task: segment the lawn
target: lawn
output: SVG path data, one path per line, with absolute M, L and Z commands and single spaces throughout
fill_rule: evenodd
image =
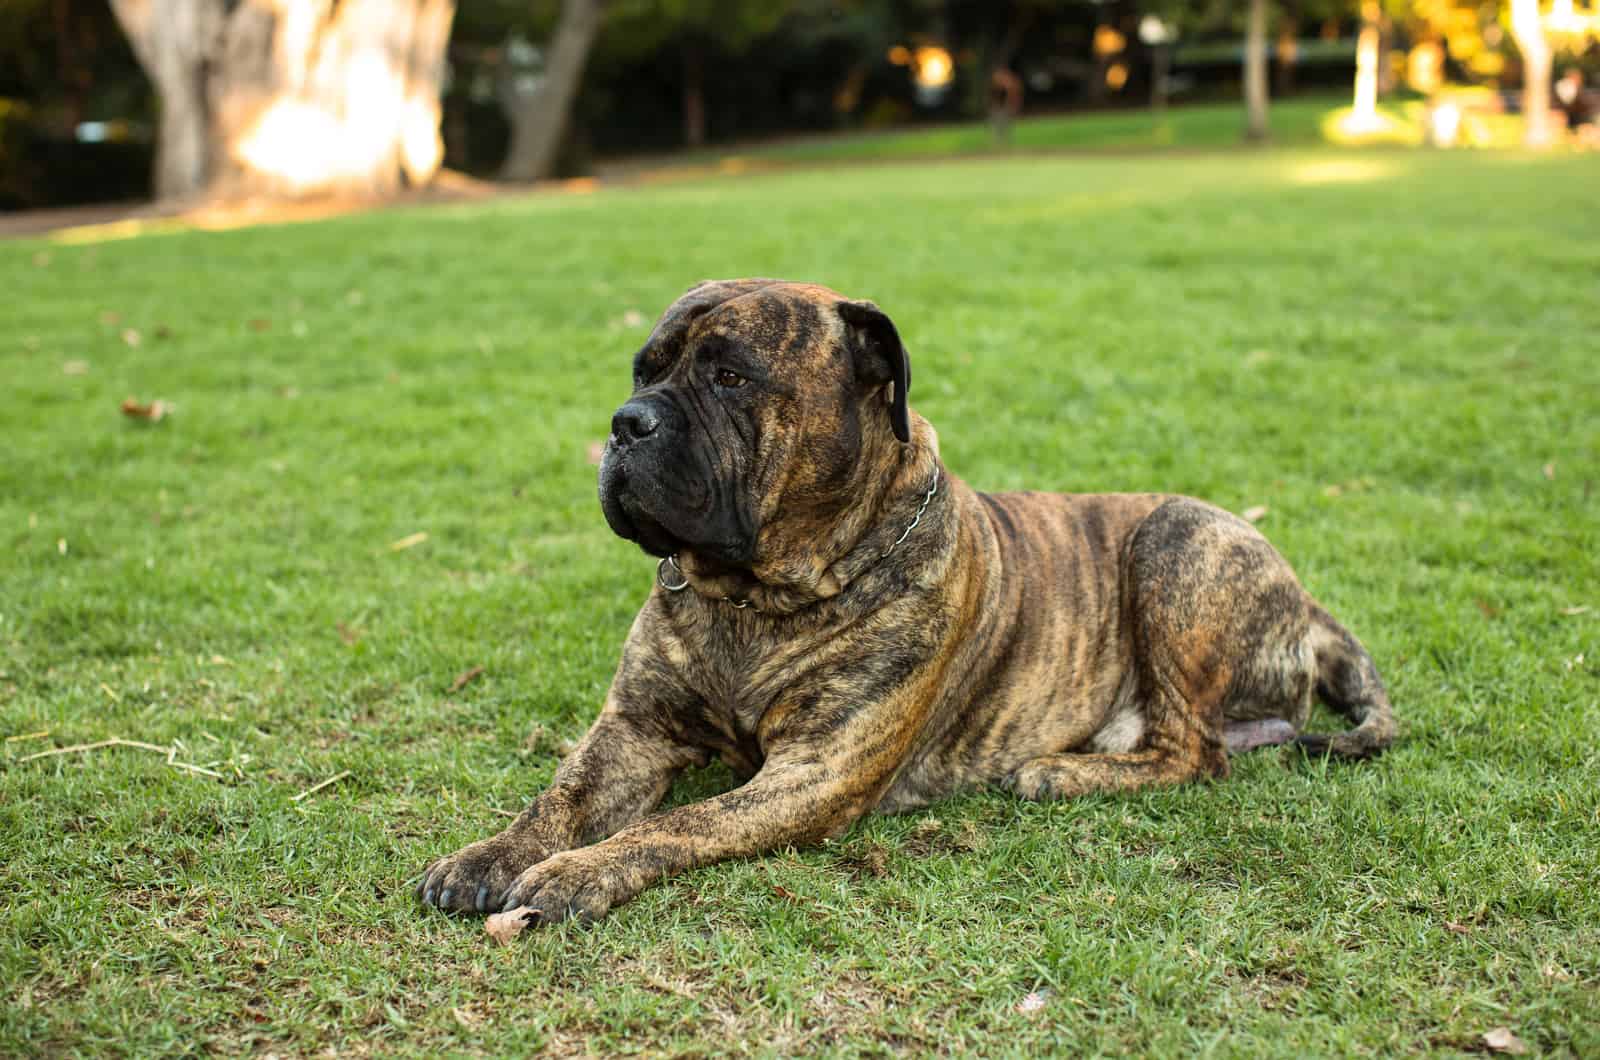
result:
M 0 243 L 0 370 L 9 389 L 0 435 L 0 1054 L 683 1052 L 1283 1055 L 1477 1051 L 1498 1026 L 1548 1055 L 1600 1054 L 1600 215 L 1600 158 L 1318 150 L 1198 156 L 1053 157 L 843 168 L 360 215 L 315 224 L 82 244 Z M 506 949 L 488 943 L 479 922 L 420 910 L 408 883 L 430 859 L 494 830 L 542 785 L 596 710 L 655 564 L 604 527 L 589 455 L 628 389 L 629 360 L 657 312 L 696 279 L 745 273 L 814 279 L 879 303 L 896 318 L 914 361 L 913 404 L 940 428 L 946 464 L 979 488 L 1180 491 L 1266 512 L 1260 523 L 1315 595 L 1365 641 L 1390 684 L 1403 739 L 1377 762 L 1339 767 L 1258 751 L 1221 783 L 1045 806 L 979 791 L 906 817 L 870 819 L 830 845 L 723 865 L 656 886 L 597 925 L 533 931 Z M 694 799 L 731 783 L 718 766 L 681 781 L 671 799 Z M 172 751 L 109 747 L 25 761 L 37 752 L 116 737 Z M 128 395 L 173 406 L 157 424 L 118 414 Z
M 1022 151 L 1077 150 L 1132 151 L 1144 149 L 1238 147 L 1244 123 L 1241 109 L 1236 103 L 1201 103 L 1173 107 L 1161 114 L 1142 107 L 1020 118 L 1013 126 L 1011 148 Z M 984 122 L 963 122 L 900 130 L 796 138 L 751 146 L 737 156 L 773 162 L 811 162 L 929 157 L 989 153 L 996 150 L 990 126 Z M 1269 111 L 1272 140 L 1279 145 L 1312 145 L 1322 138 L 1322 117 L 1347 100 L 1309 97 L 1276 102 Z

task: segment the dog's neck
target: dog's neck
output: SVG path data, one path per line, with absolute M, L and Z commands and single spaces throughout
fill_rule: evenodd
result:
M 679 572 L 688 588 L 714 606 L 745 607 L 767 614 L 788 615 L 838 595 L 913 535 L 948 479 L 939 460 L 937 438 L 931 426 L 917 416 L 911 444 L 897 445 L 894 462 L 863 470 L 870 477 L 857 492 L 865 501 L 848 507 L 821 535 L 811 528 L 797 547 L 763 549 L 773 557 L 744 570 L 730 571 L 699 560 L 691 550 L 682 552 L 662 568 L 664 577 L 675 578 Z M 764 542 L 781 540 L 785 531 L 781 516 L 763 531 Z M 662 588 L 672 589 L 672 583 L 663 579 Z

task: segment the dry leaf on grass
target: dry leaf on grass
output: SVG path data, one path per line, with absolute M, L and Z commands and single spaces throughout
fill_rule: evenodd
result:
M 121 336 L 123 342 L 130 347 L 138 347 L 142 341 L 141 333 L 137 329 L 129 328 L 122 331 Z
M 1554 480 L 1556 471 L 1556 465 L 1552 461 L 1543 465 L 1542 470 L 1543 476 L 1548 480 Z
M 1566 607 L 1560 609 L 1560 614 L 1564 616 L 1571 617 L 1581 615 L 1586 613 L 1591 609 L 1586 605 Z
M 1486 619 L 1494 619 L 1499 615 L 1500 611 L 1498 607 L 1483 599 L 1479 598 L 1474 601 L 1475 605 Z
M 1255 523 L 1264 518 L 1269 513 L 1269 508 L 1264 505 L 1257 505 L 1244 510 L 1240 515 L 1248 522 Z
M 1451 921 L 1446 923 L 1446 929 L 1451 932 L 1462 935 L 1469 935 L 1472 931 L 1471 927 L 1461 923 Z
M 1528 1052 L 1528 1046 L 1507 1027 L 1497 1027 L 1483 1034 L 1482 1038 L 1485 1046 L 1493 1052 L 1505 1053 L 1513 1055 L 1522 1055 Z
M 471 668 L 463 672 L 456 677 L 450 687 L 449 692 L 453 693 L 458 691 L 474 680 L 484 672 L 484 667 L 480 665 Z
M 591 465 L 598 466 L 603 458 L 606 443 L 602 441 L 593 441 L 587 444 L 586 453 L 587 462 Z
M 121 403 L 120 409 L 124 416 L 133 419 L 145 420 L 151 422 L 160 422 L 171 410 L 171 406 L 166 402 L 158 399 L 146 404 L 141 404 L 134 396 L 130 396 Z
M 1039 990 L 1028 993 L 1015 1006 L 1016 1011 L 1021 1014 L 1033 1014 L 1044 1008 L 1048 997 L 1049 990 Z
M 485 930 L 494 940 L 502 944 L 508 944 L 530 925 L 538 914 L 539 910 L 525 906 L 520 906 L 514 909 L 490 915 L 485 922 Z
M 87 374 L 89 370 L 89 365 L 87 361 L 81 360 L 70 360 L 63 363 L 62 370 L 64 374 L 72 376 L 79 376 Z

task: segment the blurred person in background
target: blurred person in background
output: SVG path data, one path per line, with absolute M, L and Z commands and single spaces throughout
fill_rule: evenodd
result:
M 1575 141 L 1581 145 L 1600 148 L 1600 93 L 1585 87 L 1583 73 L 1577 67 L 1569 67 L 1555 84 L 1555 95 L 1559 106 L 1566 114 L 1568 127 Z

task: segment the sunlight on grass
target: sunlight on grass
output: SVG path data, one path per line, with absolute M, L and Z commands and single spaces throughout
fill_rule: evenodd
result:
M 1311 185 L 1339 183 L 1361 183 L 1389 178 L 1400 172 L 1401 167 L 1390 160 L 1347 158 L 1342 159 L 1307 161 L 1296 163 L 1288 168 L 1289 181 L 1293 183 Z

